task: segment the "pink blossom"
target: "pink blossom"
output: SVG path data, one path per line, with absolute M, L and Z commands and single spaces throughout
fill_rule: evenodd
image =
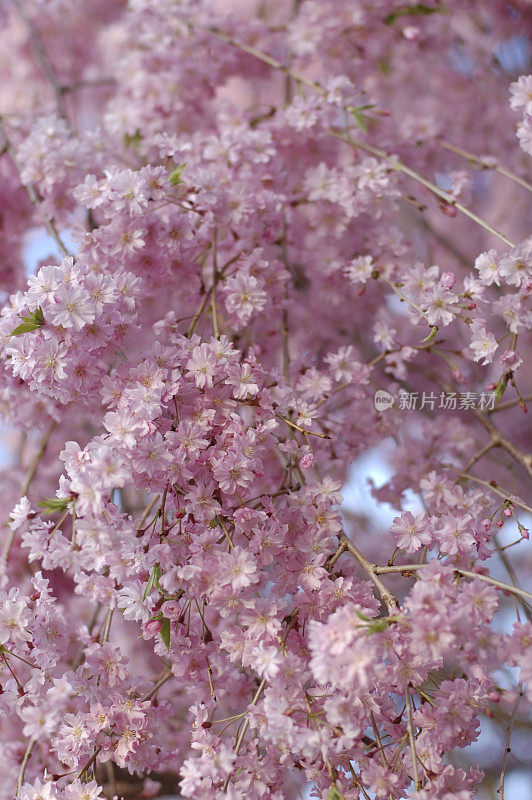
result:
M 394 534 L 396 540 L 397 546 L 409 552 L 414 552 L 422 547 L 430 544 L 432 539 L 428 518 L 425 513 L 418 513 L 415 518 L 411 512 L 407 511 L 400 516 L 395 518 L 389 532 Z
M 226 279 L 224 290 L 226 307 L 229 313 L 234 314 L 238 320 L 240 324 L 245 324 L 254 313 L 262 310 L 266 304 L 267 296 L 263 288 L 262 282 L 252 275 L 249 275 L 244 272 L 240 272 L 233 277 Z
M 531 289 L 526 156 L 532 149 L 531 77 L 515 77 L 531 21 L 500 3 L 448 2 L 446 7 L 366 0 L 121 2 L 47 0 L 2 11 L 2 108 L 0 180 L 1 492 L 5 507 L 0 578 L 0 800 L 95 800 L 114 793 L 146 798 L 171 791 L 199 800 L 280 800 L 297 797 L 468 800 L 485 789 L 470 751 L 497 785 L 504 746 L 527 751 L 526 717 L 532 697 L 531 625 L 523 615 L 530 562 L 524 491 L 530 448 L 526 419 Z M 377 389 L 402 399 L 383 412 L 374 401 Z
M 18 589 L 12 588 L 8 592 L 0 591 L 0 645 L 25 643 L 31 640 L 31 635 L 28 629 L 30 619 L 30 615 L 26 599 L 20 596 Z
M 473 358 L 476 362 L 482 360 L 483 365 L 490 363 L 497 348 L 498 344 L 493 334 L 487 331 L 480 322 L 472 328 L 472 340 L 469 346 L 474 352 Z

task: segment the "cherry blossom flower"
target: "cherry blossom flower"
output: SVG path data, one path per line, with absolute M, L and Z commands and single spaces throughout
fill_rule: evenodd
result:
M 410 511 L 406 511 L 399 517 L 395 518 L 389 531 L 394 535 L 398 547 L 404 549 L 408 552 L 414 552 L 422 547 L 430 544 L 432 539 L 428 517 L 425 513 L 418 513 L 415 518 Z
M 52 320 L 54 324 L 66 328 L 75 328 L 80 329 L 88 323 L 94 321 L 95 317 L 95 311 L 87 293 L 80 288 L 67 284 L 59 289 L 54 296 L 54 303 L 52 307 Z
M 510 101 L 511 108 L 515 110 L 520 108 L 524 109 L 525 113 L 532 115 L 532 75 L 521 75 L 510 87 L 510 92 L 511 96 Z
M 473 360 L 478 361 L 483 358 L 482 365 L 489 364 L 493 360 L 493 356 L 498 346 L 497 342 L 492 333 L 488 333 L 480 320 L 479 320 L 472 329 L 472 340 L 469 346 L 474 352 Z
M 531 77 L 517 77 L 528 20 L 499 4 L 448 2 L 445 14 L 414 13 L 405 4 L 331 0 L 250 4 L 205 0 L 66 3 L 48 0 L 2 16 L 2 117 L 1 205 L 0 418 L 6 457 L 0 471 L 5 529 L 0 566 L 0 750 L 0 800 L 96 800 L 114 792 L 156 798 L 170 787 L 198 800 L 278 800 L 299 796 L 470 800 L 482 783 L 481 769 L 468 765 L 468 748 L 489 721 L 502 746 L 474 751 L 497 784 L 509 717 L 526 745 L 525 717 L 532 694 L 531 625 L 521 617 L 528 552 L 524 482 L 529 466 L 526 420 L 531 281 L 525 156 L 532 151 Z M 356 491 L 367 471 L 374 512 Z M 377 389 L 397 400 L 382 410 Z M 42 262 L 33 250 L 45 230 Z M 494 30 L 506 41 L 493 48 Z
M 224 287 L 225 304 L 229 313 L 234 314 L 238 321 L 241 325 L 246 323 L 254 313 L 262 310 L 266 304 L 267 296 L 263 288 L 262 282 L 252 275 L 248 275 L 244 272 L 240 271 L 233 277 L 226 279 Z
M 12 588 L 8 592 L 0 591 L 0 645 L 5 645 L 6 643 L 17 644 L 24 643 L 31 640 L 31 635 L 28 629 L 30 619 L 30 615 L 26 599 L 21 597 L 17 588 Z

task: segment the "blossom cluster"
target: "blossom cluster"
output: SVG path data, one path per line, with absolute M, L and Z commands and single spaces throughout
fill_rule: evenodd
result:
M 479 800 L 517 766 L 530 767 L 528 716 L 532 703 L 532 595 L 523 584 L 530 575 L 530 432 L 526 426 L 532 258 L 527 170 L 532 114 L 530 52 L 516 43 L 530 19 L 524 3 L 450 0 L 409 5 L 397 0 L 241 2 L 237 0 L 18 0 L 3 9 L 0 56 L 0 251 L 0 411 L 9 463 L 0 469 L 5 512 L 0 567 L 0 800 L 98 800 L 113 797 L 183 797 L 198 800 L 295 800 L 304 794 L 324 800 Z M 368 457 L 381 458 L 380 486 L 370 480 L 372 507 L 349 507 L 350 486 Z M 25 272 L 29 238 L 44 229 L 49 253 Z M 484 730 L 497 731 L 500 752 L 482 745 Z M 378 408 L 377 393 L 404 399 Z M 522 114 L 516 137 L 512 109 Z

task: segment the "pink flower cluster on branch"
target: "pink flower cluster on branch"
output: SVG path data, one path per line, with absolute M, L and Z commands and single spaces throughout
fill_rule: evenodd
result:
M 532 619 L 527 481 L 532 473 L 527 411 L 532 244 L 528 221 L 532 77 L 516 74 L 503 47 L 532 23 L 525 3 L 447 1 L 408 5 L 390 0 L 259 2 L 208 0 L 46 0 L 17 0 L 1 10 L 0 161 L 1 245 L 0 410 L 12 463 L 0 470 L 5 516 L 0 577 L 0 800 L 73 800 L 170 796 L 207 800 L 294 800 L 306 793 L 323 800 L 470 800 L 495 781 L 504 800 L 505 774 L 525 759 L 532 691 Z M 386 480 L 371 490 L 377 511 L 343 505 L 344 490 L 370 454 L 379 454 Z M 29 236 L 45 226 L 50 253 L 26 275 L 23 266 Z M 480 736 L 486 727 L 499 732 L 500 751 L 482 749 Z M 512 109 L 523 114 L 517 144 Z M 511 755 L 511 736 L 519 736 L 518 757 Z

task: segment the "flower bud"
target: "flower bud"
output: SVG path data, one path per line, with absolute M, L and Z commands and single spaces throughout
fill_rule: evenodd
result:
M 308 469 L 312 468 L 315 462 L 315 458 L 313 453 L 308 453 L 300 459 L 300 465 L 302 469 Z

